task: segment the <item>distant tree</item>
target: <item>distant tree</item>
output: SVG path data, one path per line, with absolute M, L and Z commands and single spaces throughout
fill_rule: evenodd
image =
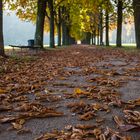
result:
M 140 48 L 140 1 L 138 0 L 133 0 L 134 16 L 135 23 L 135 27 L 136 37 L 137 48 Z
M 100 24 L 99 28 L 100 26 L 100 43 L 101 47 L 103 44 L 103 14 L 102 7 L 101 5 L 100 14 L 100 21 L 99 26 Z
M 3 8 L 2 0 L 0 0 L 0 55 L 3 56 L 5 55 L 4 50 L 4 46 L 3 33 L 3 11 L 2 6 Z
M 105 20 L 106 34 L 106 46 L 109 46 L 109 13 L 107 8 L 106 10 L 105 13 L 106 11 L 105 16 Z
M 122 28 L 123 20 L 129 16 L 132 10 L 132 0 L 115 0 L 115 2 L 117 5 L 117 31 L 116 46 L 118 47 L 122 47 Z
M 58 38 L 58 46 L 64 45 L 68 45 L 73 44 L 78 40 L 83 40 L 83 42 L 88 42 L 89 45 L 92 38 L 92 44 L 102 44 L 103 41 L 104 27 L 106 32 L 106 45 L 109 46 L 109 31 L 117 27 L 117 39 L 116 43 L 118 47 L 122 47 L 122 24 L 132 8 L 132 0 L 76 0 L 13 0 L 4 0 L 8 2 L 8 6 L 12 10 L 16 11 L 18 17 L 24 20 L 31 21 L 36 24 L 35 45 L 43 47 L 43 30 L 50 32 L 50 47 L 54 47 L 55 41 L 55 34 L 57 30 Z M 116 21 L 117 18 L 117 23 Z M 45 28 L 44 26 L 45 23 Z
M 118 0 L 117 5 L 117 36 L 116 45 L 117 47 L 121 47 L 122 45 L 122 29 L 123 15 L 123 1 L 122 0 Z
M 54 38 L 55 33 L 54 30 L 55 30 L 54 27 L 55 29 L 54 23 L 55 25 L 55 20 L 54 22 L 55 17 L 53 16 L 55 16 L 54 5 L 54 0 L 48 0 L 48 5 L 50 16 L 49 20 L 50 24 L 50 47 L 53 48 L 55 47 L 55 36 Z
M 43 36 L 44 32 L 44 24 L 45 20 L 46 6 L 46 0 L 38 0 L 37 7 L 38 7 L 37 10 L 36 27 L 35 38 L 35 45 L 38 46 L 43 47 L 43 40 L 44 34 Z
M 61 44 L 62 32 L 62 28 L 61 30 L 62 26 L 62 11 L 61 13 L 62 9 L 63 8 L 59 7 L 58 8 L 56 13 L 58 14 L 54 17 L 56 17 L 55 20 L 57 28 L 57 30 L 58 34 L 57 32 L 58 38 L 58 46 L 61 46 L 62 42 Z

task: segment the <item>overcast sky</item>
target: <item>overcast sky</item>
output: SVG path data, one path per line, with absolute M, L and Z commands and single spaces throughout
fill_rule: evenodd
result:
M 22 21 L 16 17 L 16 16 L 13 12 L 8 15 L 7 16 L 7 12 L 4 12 L 4 39 L 5 45 L 27 45 L 27 40 L 32 39 L 34 39 L 35 30 L 35 26 L 31 23 L 30 22 L 26 22 Z M 45 35 L 44 40 L 45 44 L 48 44 L 49 40 L 48 42 L 48 35 Z

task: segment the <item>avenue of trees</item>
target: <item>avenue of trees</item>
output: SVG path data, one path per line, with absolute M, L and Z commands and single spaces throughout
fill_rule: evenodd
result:
M 140 0 L 13 0 L 0 0 L 0 55 L 4 55 L 4 51 L 3 28 L 3 9 L 7 9 L 15 11 L 18 17 L 23 20 L 30 21 L 36 24 L 35 39 L 34 37 L 35 43 L 35 47 L 38 46 L 43 48 L 43 37 L 44 32 L 50 32 L 50 47 L 55 47 L 55 36 L 57 33 L 58 39 L 58 43 L 57 41 L 58 46 L 75 44 L 77 40 L 81 40 L 82 44 L 90 44 L 91 41 L 93 45 L 104 45 L 109 46 L 109 30 L 117 28 L 117 33 L 116 46 L 121 48 L 122 44 L 122 26 L 123 22 L 132 22 L 134 16 L 135 29 L 136 33 L 136 40 L 137 48 L 140 48 L 140 24 L 139 26 L 140 18 Z M 103 42 L 103 34 L 105 30 L 105 42 Z M 131 19 L 131 21 L 128 20 Z

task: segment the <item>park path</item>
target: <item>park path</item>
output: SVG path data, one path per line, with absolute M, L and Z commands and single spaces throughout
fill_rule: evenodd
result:
M 54 130 L 65 130 L 69 129 L 69 131 L 77 125 L 80 124 L 84 126 L 96 125 L 95 126 L 104 132 L 108 128 L 116 132 L 120 132 L 119 136 L 131 136 L 133 140 L 140 140 L 140 116 L 138 116 L 138 120 L 135 122 L 131 119 L 127 121 L 127 115 L 133 116 L 134 111 L 140 112 L 140 57 L 139 53 L 126 51 L 117 49 L 109 49 L 92 47 L 82 46 L 76 46 L 48 52 L 43 52 L 35 57 L 39 58 L 38 60 L 29 62 L 33 69 L 28 67 L 26 71 L 30 70 L 36 72 L 37 77 L 43 79 L 43 86 L 33 89 L 29 92 L 20 93 L 14 96 L 15 92 L 11 93 L 7 93 L 9 97 L 0 97 L 7 101 L 11 94 L 13 99 L 17 98 L 11 104 L 13 108 L 7 109 L 8 111 L 1 112 L 0 122 L 2 122 L 4 117 L 16 117 L 17 114 L 21 113 L 22 117 L 8 121 L 0 124 L 0 140 L 34 140 L 47 132 L 51 132 Z M 44 107 L 51 108 L 57 117 L 43 116 L 38 109 L 44 109 Z M 125 127 L 118 126 L 118 124 L 114 121 L 114 117 L 117 120 L 122 118 L 125 122 Z M 43 72 L 41 78 L 41 71 L 47 71 L 50 65 L 50 72 L 46 79 Z M 17 120 L 24 120 L 21 129 Z M 137 128 L 133 130 L 129 126 Z M 44 140 L 46 136 L 39 138 Z M 28 74 L 24 73 L 24 76 L 29 76 Z M 40 63 L 40 58 L 44 62 Z M 12 77 L 12 72 L 8 74 Z M 26 105 L 30 103 L 30 108 Z M 124 112 L 128 110 L 133 112 Z M 26 106 L 21 109 L 22 105 Z M 41 114 L 37 115 L 36 116 L 36 112 Z M 33 114 L 31 118 L 30 112 Z M 22 115 L 23 112 L 27 114 Z M 5 105 L 5 102 L 1 106 Z M 15 128 L 10 128 L 12 126 Z

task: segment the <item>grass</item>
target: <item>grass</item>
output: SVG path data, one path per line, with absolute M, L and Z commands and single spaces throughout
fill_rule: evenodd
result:
M 113 44 L 112 46 L 112 44 L 106 48 L 112 48 L 116 49 L 114 48 L 119 49 L 132 53 L 139 53 L 140 51 L 140 49 L 137 49 L 136 44 L 123 44 L 122 47 L 118 48 L 120 47 L 115 47 L 117 46 Z
M 12 55 L 10 58 L 16 61 L 20 61 L 29 62 L 37 60 L 37 58 L 32 56 L 22 56 Z
M 131 50 L 132 51 L 133 50 L 137 50 L 136 45 L 137 44 L 122 44 L 122 48 L 119 49 Z M 51 50 L 55 51 L 69 47 L 70 46 L 57 46 L 54 48 L 50 48 L 49 45 L 44 45 L 44 49 L 46 50 L 50 50 L 51 52 Z M 111 44 L 110 42 L 110 46 L 106 47 L 109 48 L 116 48 L 116 45 L 115 44 Z M 9 46 L 5 46 L 5 50 L 8 51 L 8 50 L 12 50 L 13 48 Z M 15 48 L 15 50 L 19 50 L 21 48 Z
M 136 48 L 136 44 L 122 44 L 122 47 L 125 48 L 132 48 L 130 49 L 135 48 Z M 110 44 L 110 46 L 115 47 L 116 47 L 116 44 Z
M 49 45 L 44 45 L 44 49 L 53 50 L 63 48 L 69 47 L 67 46 L 57 46 L 56 44 L 55 48 L 50 48 Z M 5 46 L 5 50 L 12 50 L 13 48 L 13 47 L 7 46 Z M 20 48 L 14 48 L 16 50 L 20 50 Z

